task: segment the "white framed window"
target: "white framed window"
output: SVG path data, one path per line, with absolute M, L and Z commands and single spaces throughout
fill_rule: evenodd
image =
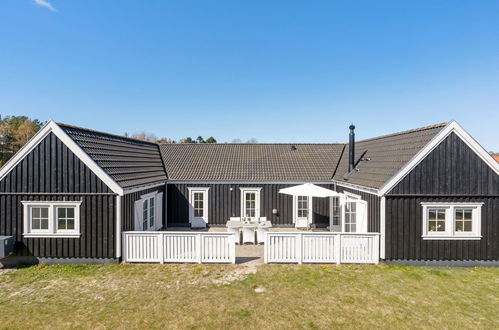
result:
M 140 199 L 135 201 L 134 208 L 134 229 L 137 231 L 154 231 L 159 229 L 163 227 L 162 221 L 163 193 L 155 191 L 155 192 L 150 193 L 140 196 Z
M 75 238 L 80 237 L 80 209 L 81 201 L 22 201 L 23 207 L 23 222 L 24 228 L 23 233 L 23 237 L 27 238 L 46 237 L 52 237 Z
M 477 239 L 481 239 L 481 208 L 484 203 L 421 203 L 423 214 L 423 219 L 422 238 L 427 240 L 436 239 L 466 239 L 470 240 Z
M 155 196 L 153 196 L 143 199 L 143 208 L 142 229 L 144 231 L 154 229 L 155 225 Z
M 244 187 L 240 188 L 241 192 L 241 219 L 246 218 L 257 219 L 261 216 L 260 213 L 260 193 L 262 188 L 252 188 Z
M 355 202 L 347 201 L 345 205 L 345 217 L 344 224 L 345 232 L 357 232 L 357 203 Z

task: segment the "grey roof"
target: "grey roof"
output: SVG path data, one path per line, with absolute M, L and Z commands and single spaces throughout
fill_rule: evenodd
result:
M 170 180 L 243 181 L 265 182 L 276 181 L 293 181 L 300 182 L 310 181 L 314 182 L 331 180 L 344 148 L 344 144 L 161 144 L 160 149 L 168 176 Z
M 73 126 L 61 123 L 57 123 L 90 157 L 114 180 L 123 188 L 129 188 L 134 186 L 145 185 L 166 180 L 167 178 L 157 144 L 87 129 Z
M 340 161 L 338 168 L 334 176 L 334 180 L 346 182 L 372 188 L 379 188 L 388 180 L 393 176 L 423 148 L 447 123 L 429 126 L 360 141 L 355 142 L 355 153 L 356 159 L 360 158 L 363 153 L 366 152 L 364 158 L 369 158 L 369 161 L 360 161 L 354 171 L 347 176 L 348 180 L 345 179 L 345 175 L 348 171 L 348 155 L 349 145 L 346 144 L 344 155 Z

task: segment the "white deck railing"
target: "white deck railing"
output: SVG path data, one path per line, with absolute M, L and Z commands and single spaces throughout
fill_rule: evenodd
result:
M 267 232 L 264 247 L 264 259 L 265 263 L 352 263 L 372 263 L 377 264 L 379 261 L 379 233 L 343 233 L 321 232 L 305 232 L 301 233 L 293 232 Z
M 234 234 L 230 233 L 201 232 L 199 233 L 192 232 L 160 231 L 156 232 L 138 231 L 122 232 L 122 240 L 123 244 L 122 255 L 123 261 L 127 262 L 192 263 L 235 263 L 235 239 Z

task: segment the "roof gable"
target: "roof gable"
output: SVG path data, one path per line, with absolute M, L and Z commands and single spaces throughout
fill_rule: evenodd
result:
M 377 189 L 382 186 L 402 168 L 426 145 L 445 127 L 445 123 L 411 130 L 364 140 L 356 141 L 355 146 L 355 156 L 357 160 L 363 155 L 364 160 L 359 161 L 356 168 L 352 173 L 348 173 L 348 151 L 349 145 L 346 144 L 344 155 L 340 161 L 338 168 L 333 179 L 336 181 Z
M 53 121 L 48 121 L 5 165 L 0 170 L 0 181 L 11 171 L 34 149 L 51 133 L 52 133 L 66 145 L 66 147 L 70 150 L 101 180 L 114 192 L 121 195 L 123 194 L 123 189 L 87 154 Z

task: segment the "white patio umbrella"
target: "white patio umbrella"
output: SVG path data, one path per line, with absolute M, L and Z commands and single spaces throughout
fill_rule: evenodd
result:
M 294 196 L 301 196 L 320 197 L 324 198 L 329 197 L 339 196 L 339 193 L 335 191 L 318 186 L 310 183 L 303 184 L 291 187 L 280 189 L 278 193 L 286 194 Z

